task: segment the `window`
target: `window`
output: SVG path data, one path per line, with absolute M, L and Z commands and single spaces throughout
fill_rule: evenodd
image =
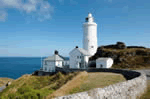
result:
M 79 56 L 76 57 L 79 58 Z
M 47 67 L 45 67 L 45 71 L 47 71 Z
M 47 62 L 45 60 L 45 65 L 47 65 Z
M 91 46 L 91 48 L 94 48 L 94 46 Z
M 81 55 L 80 58 L 81 60 Z
M 103 66 L 101 63 L 100 67 L 102 68 Z

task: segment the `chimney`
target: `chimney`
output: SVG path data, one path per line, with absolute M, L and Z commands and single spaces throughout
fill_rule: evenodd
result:
M 78 48 L 78 46 L 75 47 Z
M 58 51 L 56 49 L 54 53 L 56 55 L 58 55 Z

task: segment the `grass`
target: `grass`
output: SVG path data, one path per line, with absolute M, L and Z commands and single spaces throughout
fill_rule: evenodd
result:
M 125 79 L 122 75 L 113 73 L 92 73 L 82 72 L 82 74 L 81 74 L 78 76 L 77 76 L 70 81 L 59 89 L 55 91 L 52 95 L 56 97 L 57 96 L 61 96 L 75 93 L 80 92 L 87 91 L 94 88 L 102 88 L 106 86 L 120 82 L 125 81 Z
M 10 81 L 12 82 L 14 80 L 10 78 L 0 78 L 0 87 L 4 85 L 6 85 L 7 82 Z
M 69 94 L 69 93 L 72 89 L 77 87 L 81 85 L 81 82 L 82 84 L 87 77 L 88 77 L 88 73 L 84 71 L 85 72 L 81 72 L 71 80 L 69 81 L 59 89 L 54 92 L 54 93 L 47 96 L 47 99 L 49 99 L 53 97 L 67 95 L 65 94 Z
M 102 88 L 106 86 L 120 82 L 125 81 L 125 79 L 122 75 L 118 74 L 110 73 L 89 73 L 87 79 L 79 86 L 75 88 L 71 91 L 70 90 L 69 94 L 80 92 L 87 91 L 94 88 Z
M 68 81 L 72 79 L 72 78 L 78 74 L 79 73 L 71 73 L 67 75 L 65 75 L 59 72 L 55 75 L 51 76 L 36 76 L 28 75 L 24 75 L 18 79 L 13 81 L 12 84 L 5 89 L 4 89 L 2 93 L 0 93 L 0 99 L 16 99 L 18 96 L 18 99 L 32 99 L 33 96 L 35 98 L 33 99 L 38 99 L 38 98 L 42 99 L 47 96 L 47 95 L 52 93 L 56 90 L 58 89 Z
M 148 84 L 147 91 L 145 94 L 144 93 L 140 99 L 150 99 L 150 80 L 148 80 L 147 83 Z

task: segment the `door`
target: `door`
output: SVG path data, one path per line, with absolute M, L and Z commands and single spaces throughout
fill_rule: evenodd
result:
M 79 67 L 82 68 L 81 65 L 80 61 L 79 63 Z

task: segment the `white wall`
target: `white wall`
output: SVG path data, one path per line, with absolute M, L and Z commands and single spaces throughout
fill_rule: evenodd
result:
M 56 61 L 55 63 L 57 67 L 63 67 L 62 61 Z
M 111 58 L 107 60 L 107 68 L 113 67 L 112 66 L 113 64 L 113 60 Z
M 97 59 L 96 62 L 96 68 L 101 68 L 101 64 L 102 66 L 102 68 L 110 68 L 113 64 L 113 60 L 110 58 L 106 60 L 101 60 Z
M 83 31 L 84 29 L 83 37 L 83 48 L 88 51 L 91 55 L 94 55 L 96 53 L 97 49 L 97 24 L 94 22 L 87 22 L 83 24 Z M 93 49 L 92 47 L 93 45 Z
M 100 60 L 96 60 L 96 68 L 102 68 L 106 68 L 107 62 L 107 61 Z M 102 64 L 102 67 L 101 66 Z
M 48 72 L 55 72 L 55 62 L 53 61 L 46 61 L 46 65 L 44 60 L 43 62 L 43 71 Z
M 81 53 L 79 51 L 75 50 L 73 50 L 70 54 L 70 58 L 69 65 L 70 63 L 70 68 L 79 68 L 79 62 L 81 62 L 81 59 L 78 59 L 77 56 L 81 56 Z

